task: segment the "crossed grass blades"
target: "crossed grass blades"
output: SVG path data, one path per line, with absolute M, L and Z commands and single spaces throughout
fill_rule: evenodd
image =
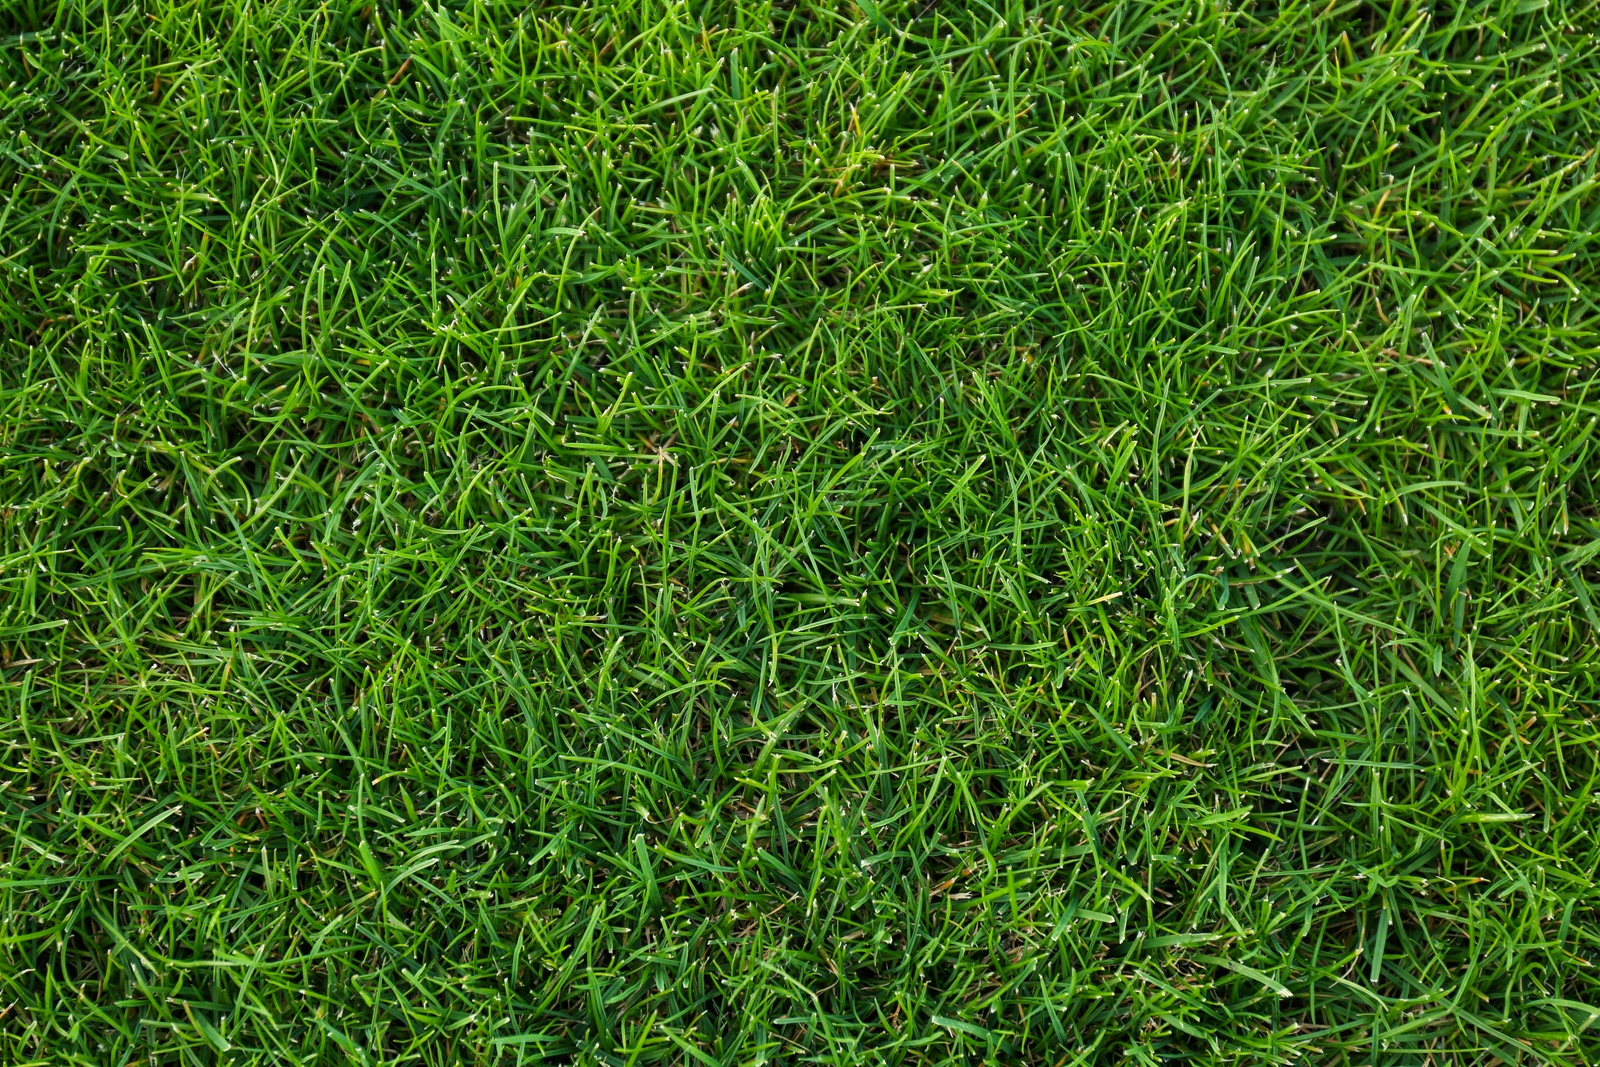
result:
M 44 1064 L 596 1064 L 1593 1063 L 1599 1059 L 1596 334 L 1600 13 L 1590 2 L 1444 3 L 796 4 L 8 0 L 0 4 L 0 664 L 0 1060 Z

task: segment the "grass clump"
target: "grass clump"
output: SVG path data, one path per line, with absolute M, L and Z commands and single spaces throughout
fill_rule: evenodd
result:
M 967 4 L 216 0 L 5 0 L 0 17 L 0 879 L 0 1058 L 9 1063 L 586 1064 L 1594 1063 L 1600 1056 L 1597 393 L 1600 9 L 1580 2 Z

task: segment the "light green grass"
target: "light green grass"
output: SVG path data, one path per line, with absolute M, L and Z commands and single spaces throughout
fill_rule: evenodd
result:
M 1597 508 L 1600 9 L 1590 2 L 989 5 L 981 2 L 526 5 L 486 0 L 0 0 L 0 1011 L 0 1063 L 297 1064 L 1586 1064 L 1600 1062 L 1600 512 Z

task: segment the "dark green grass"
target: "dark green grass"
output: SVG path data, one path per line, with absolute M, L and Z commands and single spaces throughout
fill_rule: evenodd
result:
M 1122 3 L 1095 8 L 939 3 L 540 5 L 467 0 L 0 0 L 0 1062 L 47 1064 L 1079 1064 L 1116 1063 L 1583 1064 L 1600 1062 L 1600 617 L 1596 298 L 1600 291 L 1600 10 L 1591 3 Z

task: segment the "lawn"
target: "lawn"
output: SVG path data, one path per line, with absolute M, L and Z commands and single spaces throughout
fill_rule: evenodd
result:
M 1164 0 L 1036 7 L 978 1 L 0 0 L 0 1063 L 24 1065 L 599 1065 L 1600 1064 L 1600 6 L 1592 0 Z

